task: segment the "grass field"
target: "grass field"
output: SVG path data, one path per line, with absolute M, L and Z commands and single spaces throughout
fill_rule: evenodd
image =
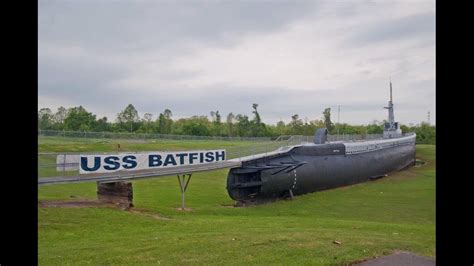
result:
M 179 211 L 180 201 L 179 185 L 175 176 L 134 181 L 134 207 L 131 212 L 105 207 L 75 208 L 39 208 L 38 241 L 39 265 L 69 264 L 73 265 L 94 264 L 154 264 L 170 265 L 181 264 L 230 264 L 339 265 L 362 259 L 388 254 L 394 250 L 404 250 L 423 255 L 435 257 L 435 145 L 417 145 L 417 157 L 428 163 L 371 182 L 299 196 L 292 201 L 284 201 L 244 208 L 235 208 L 225 189 L 227 170 L 193 174 L 186 196 L 186 205 L 191 211 Z M 96 183 L 84 183 L 80 184 L 45 186 L 39 187 L 39 200 L 75 200 L 79 198 L 96 199 Z M 39 151 L 109 151 L 114 147 L 98 143 L 55 143 L 52 141 L 40 144 Z M 223 143 L 214 142 L 178 142 L 169 144 L 181 149 L 216 148 Z M 130 144 L 129 150 L 157 150 L 149 144 Z M 333 244 L 334 240 L 340 241 L 341 245 Z
M 108 152 L 127 151 L 165 150 L 203 149 L 226 148 L 255 145 L 261 143 L 256 141 L 238 141 L 216 140 L 169 140 L 165 139 L 147 140 L 131 140 L 125 139 L 121 140 L 113 139 L 88 139 L 74 138 L 48 137 L 41 137 L 38 142 L 38 152 Z M 118 148 L 118 144 L 120 144 L 120 148 Z

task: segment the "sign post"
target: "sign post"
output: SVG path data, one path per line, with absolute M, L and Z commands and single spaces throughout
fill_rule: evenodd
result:
M 187 174 L 188 176 L 187 182 L 186 179 L 186 174 L 183 174 L 182 177 L 182 181 L 179 174 L 178 176 L 177 174 L 178 181 L 179 183 L 182 196 L 181 197 L 181 210 L 185 211 L 185 193 L 187 189 L 189 182 L 191 178 L 192 174 Z

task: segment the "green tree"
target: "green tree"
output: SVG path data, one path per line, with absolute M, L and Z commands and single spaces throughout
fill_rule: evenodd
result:
M 292 118 L 291 122 L 289 124 L 289 128 L 290 134 L 295 135 L 301 134 L 301 128 L 302 130 L 303 123 L 301 119 L 299 119 L 299 115 L 298 114 L 294 114 L 291 118 Z
M 278 134 L 278 135 L 282 135 L 286 134 L 287 128 L 286 130 L 286 126 L 284 122 L 285 121 L 280 120 L 278 123 L 277 121 L 276 130 Z
M 408 126 L 404 125 L 400 125 L 400 130 L 401 128 L 402 132 L 407 133 L 405 132 L 410 132 L 410 128 Z
M 417 126 L 411 129 L 417 134 L 416 140 L 418 143 L 429 144 L 436 144 L 436 129 L 434 126 L 430 126 L 427 122 L 422 122 L 421 125 Z
M 211 131 L 213 136 L 219 136 L 221 133 L 221 124 L 222 126 L 221 119 L 221 114 L 220 116 L 218 109 L 216 112 L 212 111 L 210 112 L 212 120 L 212 127 Z
M 158 119 L 157 118 L 158 128 L 158 132 L 161 134 L 170 134 L 172 129 L 172 126 L 173 122 L 171 118 L 172 117 L 172 113 L 170 109 L 165 109 L 163 113 L 160 113 Z
M 235 117 L 233 113 L 231 111 L 227 116 L 226 123 L 227 121 L 228 135 L 230 137 L 234 136 L 234 123 Z
M 139 129 L 135 132 L 140 133 L 153 133 L 154 125 L 152 118 L 153 115 L 150 113 L 146 113 L 143 115 L 143 119 L 141 120 Z
M 179 119 L 177 124 L 181 124 L 181 134 L 187 135 L 204 136 L 209 136 L 211 132 L 210 131 L 210 122 L 206 116 L 193 116 L 193 117 L 185 119 Z
M 66 130 L 70 130 L 75 131 L 79 130 L 82 131 L 89 131 L 94 128 L 95 128 L 96 122 L 96 116 L 89 112 L 84 108 L 84 107 L 80 106 L 79 107 L 75 107 L 71 108 L 68 110 L 68 114 L 64 121 L 64 126 Z
M 171 119 L 172 115 L 172 113 L 170 109 L 165 109 L 163 113 L 166 119 Z
M 144 116 L 144 121 L 150 123 L 152 119 L 152 116 L 154 116 L 150 113 L 145 113 Z
M 99 132 L 103 132 L 110 131 L 110 126 L 107 120 L 107 116 L 106 118 L 105 116 L 97 120 L 94 130 L 95 131 Z
M 239 114 L 236 116 L 237 122 L 237 129 L 238 135 L 242 137 L 249 136 L 251 135 L 251 125 L 248 116 Z
M 266 133 L 266 127 L 264 123 L 262 123 L 260 115 L 258 112 L 257 107 L 258 109 L 258 104 L 254 103 L 251 107 L 255 110 L 251 112 L 255 115 L 255 116 L 253 120 L 251 122 L 251 135 L 255 137 L 260 137 L 265 135 Z
M 117 115 L 117 121 L 122 124 L 128 124 L 130 129 L 130 132 L 133 132 L 133 124 L 139 122 L 139 117 L 138 112 L 135 107 L 131 104 L 129 104 L 124 110 Z
M 252 106 L 252 108 L 255 110 L 251 112 L 254 113 L 255 117 L 254 119 L 256 124 L 259 125 L 260 125 L 261 121 L 261 119 L 257 109 L 258 108 L 258 104 L 254 103 Z
M 166 121 L 165 117 L 163 113 L 160 113 L 158 119 L 157 118 L 158 128 L 159 130 L 157 131 L 161 134 L 164 134 L 165 129 L 166 125 Z
M 377 121 L 373 121 L 372 124 L 367 125 L 366 130 L 367 134 L 382 134 L 383 132 L 383 128 L 382 124 L 378 123 Z
M 328 130 L 329 132 L 333 132 L 332 131 L 334 127 L 334 125 L 331 121 L 331 117 L 330 119 L 331 113 L 330 115 L 331 108 L 326 108 L 323 113 L 325 126 Z
M 220 115 L 218 110 L 214 112 L 215 111 L 212 111 L 210 112 L 212 120 L 213 123 L 220 124 L 221 122 L 221 115 Z
M 309 121 L 309 123 L 305 123 L 302 128 L 302 132 L 300 134 L 308 136 L 311 136 L 315 134 L 316 130 L 320 128 L 324 128 L 325 126 L 324 122 L 321 120 L 316 119 L 316 120 Z
M 67 116 L 68 112 L 67 109 L 62 106 L 60 106 L 57 110 L 53 117 L 54 124 L 54 128 L 57 130 L 62 130 L 64 127 L 64 121 Z
M 50 108 L 41 108 L 38 113 L 38 125 L 39 129 L 46 130 L 51 129 L 53 122 L 53 116 Z

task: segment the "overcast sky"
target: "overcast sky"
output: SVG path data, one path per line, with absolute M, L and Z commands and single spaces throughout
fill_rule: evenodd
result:
M 366 124 L 387 119 L 387 110 L 383 109 L 389 99 L 389 79 L 392 79 L 396 121 L 406 124 L 427 121 L 427 111 L 431 111 L 431 124 L 435 122 L 435 1 L 406 0 L 402 1 L 148 1 L 39 1 L 38 27 L 38 86 L 39 108 L 48 107 L 55 111 L 59 106 L 70 107 L 81 105 L 99 117 L 106 116 L 112 121 L 129 102 L 136 107 L 141 118 L 145 112 L 153 113 L 153 120 L 166 108 L 171 109 L 174 118 L 189 117 L 193 115 L 209 115 L 211 110 L 219 110 L 224 119 L 229 112 L 245 114 L 252 118 L 252 104 L 257 103 L 263 122 L 273 124 L 280 120 L 289 122 L 294 113 L 304 120 L 321 119 L 324 107 L 332 107 L 332 120 L 337 122 L 337 105 L 341 106 L 340 121 L 352 124 Z

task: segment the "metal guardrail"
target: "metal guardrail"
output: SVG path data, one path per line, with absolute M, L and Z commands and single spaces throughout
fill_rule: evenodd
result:
M 232 167 L 236 167 L 241 165 L 241 161 L 224 161 L 198 165 L 190 165 L 178 167 L 173 167 L 156 170 L 147 170 L 124 172 L 116 172 L 108 174 L 99 174 L 77 175 L 40 178 L 38 180 L 38 185 L 59 184 L 89 182 L 113 182 L 151 177 L 165 176 L 190 172 L 200 172 Z
M 351 141 L 370 140 L 379 139 L 383 137 L 383 134 L 342 134 L 338 135 L 328 135 L 328 141 Z

